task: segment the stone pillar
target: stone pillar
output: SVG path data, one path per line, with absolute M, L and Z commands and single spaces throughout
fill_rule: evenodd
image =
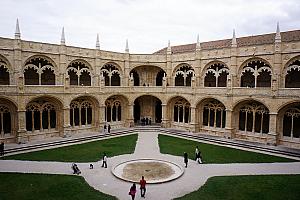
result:
M 162 108 L 162 120 L 161 125 L 163 128 L 167 128 L 170 126 L 168 125 L 169 119 L 167 117 L 167 104 L 161 104 Z
M 229 138 L 234 138 L 235 133 L 235 129 L 233 127 L 232 121 L 233 115 L 233 111 L 228 109 L 226 109 L 226 120 L 225 129 L 226 131 L 224 137 Z
M 191 127 L 190 131 L 195 132 L 196 132 L 196 128 L 198 124 L 196 121 L 196 117 L 197 119 L 196 115 L 197 115 L 196 111 L 196 107 L 189 107 L 192 109 L 190 109 L 191 111 L 191 115 L 190 113 L 191 119 L 190 123 Z
M 239 83 L 238 78 L 239 75 L 237 74 L 238 72 L 237 55 L 237 46 L 233 45 L 231 48 L 230 57 L 230 67 L 229 65 L 231 76 L 232 74 L 231 79 L 231 87 L 239 87 Z
M 28 141 L 28 138 L 26 138 L 26 110 L 19 110 L 17 111 L 18 119 L 18 129 L 16 137 L 16 142 L 19 143 L 24 143 Z
M 267 144 L 276 145 L 278 143 L 279 139 L 279 134 L 277 134 L 277 113 L 269 113 L 269 131 L 267 135 Z
M 129 127 L 133 127 L 134 125 L 134 114 L 133 116 L 134 108 L 134 104 L 128 104 L 128 116 L 126 126 Z
M 122 77 L 123 77 L 123 78 L 121 86 L 129 86 L 129 81 L 130 65 L 130 55 L 129 53 L 125 53 L 124 56 L 124 73 Z
M 14 42 L 14 55 L 13 59 L 14 59 L 12 64 L 13 66 L 14 73 L 10 74 L 10 85 L 16 84 L 17 86 L 18 84 L 18 91 L 21 93 L 23 93 L 24 85 L 24 75 L 22 65 L 22 43 L 21 39 L 15 39 Z M 14 77 L 11 75 L 14 74 Z
M 63 134 L 60 134 L 64 137 L 69 137 L 71 136 L 71 132 L 70 117 L 70 107 L 64 107 L 63 110 Z
M 103 127 L 106 122 L 105 119 L 105 104 L 101 104 L 99 108 L 99 116 L 98 114 L 99 118 L 99 128 L 102 130 Z

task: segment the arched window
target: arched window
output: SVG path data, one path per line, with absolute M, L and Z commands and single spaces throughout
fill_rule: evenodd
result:
M 184 99 L 182 97 L 175 102 L 173 110 L 173 117 L 174 122 L 183 123 L 189 123 L 190 121 L 190 103 Z
M 267 64 L 263 61 L 259 60 L 249 62 L 246 66 L 244 66 L 242 71 L 241 74 L 241 87 L 271 87 L 271 81 L 272 71 L 269 65 Z
M 188 65 L 183 65 L 178 69 L 177 70 L 175 74 L 175 86 L 191 86 L 191 82 L 193 77 L 194 77 L 194 72 L 193 68 Z
M 269 112 L 267 108 L 262 104 L 257 102 L 250 102 L 240 108 L 239 113 L 239 130 L 247 132 L 258 133 L 268 133 L 269 131 Z
M 8 107 L 4 105 L 0 105 L 0 131 L 1 137 L 4 137 L 5 134 L 10 134 L 11 132 L 11 113 Z
M 288 109 L 287 110 L 284 114 L 283 121 L 283 136 L 288 137 L 292 138 L 291 139 L 300 137 L 300 104 L 293 106 Z
M 55 73 L 53 64 L 48 59 L 39 57 L 35 57 L 26 62 L 24 69 L 25 86 L 26 85 L 55 85 Z
M 67 72 L 68 75 L 70 80 L 70 85 L 81 86 L 91 86 L 91 72 L 88 66 L 84 62 L 80 61 L 76 60 L 78 61 L 74 61 L 68 65 Z
M 121 84 L 120 72 L 118 68 L 115 66 L 111 64 L 105 64 L 101 69 L 102 76 L 104 77 L 105 81 L 105 86 L 120 86 Z
M 206 71 L 205 73 L 204 84 L 205 87 L 226 87 L 227 85 L 227 76 L 229 75 L 229 71 L 227 67 L 224 66 L 224 64 L 218 63 L 211 65 Z
M 0 58 L 0 85 L 8 85 L 10 84 L 9 75 L 9 70 L 6 62 Z
M 105 105 L 105 121 L 110 122 L 114 122 L 123 120 L 121 118 L 122 114 L 121 103 L 120 101 L 114 98 L 110 98 L 106 100 Z
M 225 106 L 220 102 L 216 100 L 212 100 L 210 101 L 204 105 L 203 112 L 203 125 L 206 126 L 216 128 L 225 128 L 226 119 L 226 115 Z
M 73 100 L 70 105 L 70 123 L 72 127 L 77 126 L 81 127 L 82 126 L 92 125 L 93 116 L 92 111 L 93 113 L 93 107 L 90 101 L 82 99 L 75 99 L 77 100 Z
M 299 60 L 295 60 L 297 61 L 292 62 L 287 68 L 285 72 L 285 87 L 288 88 L 300 88 L 300 62 Z
M 40 100 L 29 103 L 26 109 L 26 129 L 27 131 L 31 131 L 40 130 L 40 131 L 47 130 L 49 131 L 56 128 L 57 120 L 57 116 L 56 112 L 57 108 L 51 103 L 46 101 Z

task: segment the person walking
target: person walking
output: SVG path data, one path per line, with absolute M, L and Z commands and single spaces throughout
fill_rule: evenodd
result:
M 4 142 L 1 142 L 0 147 L 0 156 L 3 156 L 4 154 Z
M 199 150 L 198 146 L 196 146 L 195 153 L 195 160 L 197 161 Z
M 111 127 L 109 123 L 108 128 L 108 133 L 110 133 Z
M 203 163 L 202 159 L 202 155 L 200 150 L 199 149 L 196 160 L 199 164 L 202 164 Z
M 145 181 L 144 176 L 142 176 L 142 179 L 140 181 L 140 185 L 141 197 L 144 197 L 145 199 L 146 187 L 146 179 Z
M 132 200 L 136 199 L 135 198 L 136 190 L 136 186 L 134 182 L 129 191 L 129 193 L 130 197 L 131 195 Z
M 185 168 L 187 168 L 188 162 L 188 156 L 187 152 L 184 152 L 184 158 Z
M 107 168 L 107 157 L 105 152 L 104 152 L 102 160 L 102 167 Z
M 105 123 L 103 129 L 104 133 L 106 133 L 107 125 Z

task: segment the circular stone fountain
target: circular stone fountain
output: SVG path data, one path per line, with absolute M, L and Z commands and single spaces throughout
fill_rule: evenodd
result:
M 112 173 L 117 177 L 123 180 L 134 182 L 138 183 L 142 176 L 144 176 L 147 183 L 160 183 L 170 181 L 175 179 L 179 177 L 183 174 L 184 170 L 182 167 L 174 163 L 166 161 L 153 159 L 139 159 L 137 160 L 132 160 L 125 162 L 119 164 L 112 168 Z

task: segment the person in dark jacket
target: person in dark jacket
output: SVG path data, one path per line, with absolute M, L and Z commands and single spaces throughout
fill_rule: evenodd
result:
M 130 189 L 129 194 L 131 196 L 132 200 L 136 199 L 135 198 L 136 190 L 136 186 L 134 182 Z
M 187 169 L 188 161 L 188 156 L 187 152 L 184 152 L 184 160 L 185 166 Z
M 1 142 L 0 147 L 0 156 L 3 156 L 4 154 L 4 144 L 5 143 Z
M 108 133 L 110 133 L 111 129 L 110 123 L 108 126 Z

